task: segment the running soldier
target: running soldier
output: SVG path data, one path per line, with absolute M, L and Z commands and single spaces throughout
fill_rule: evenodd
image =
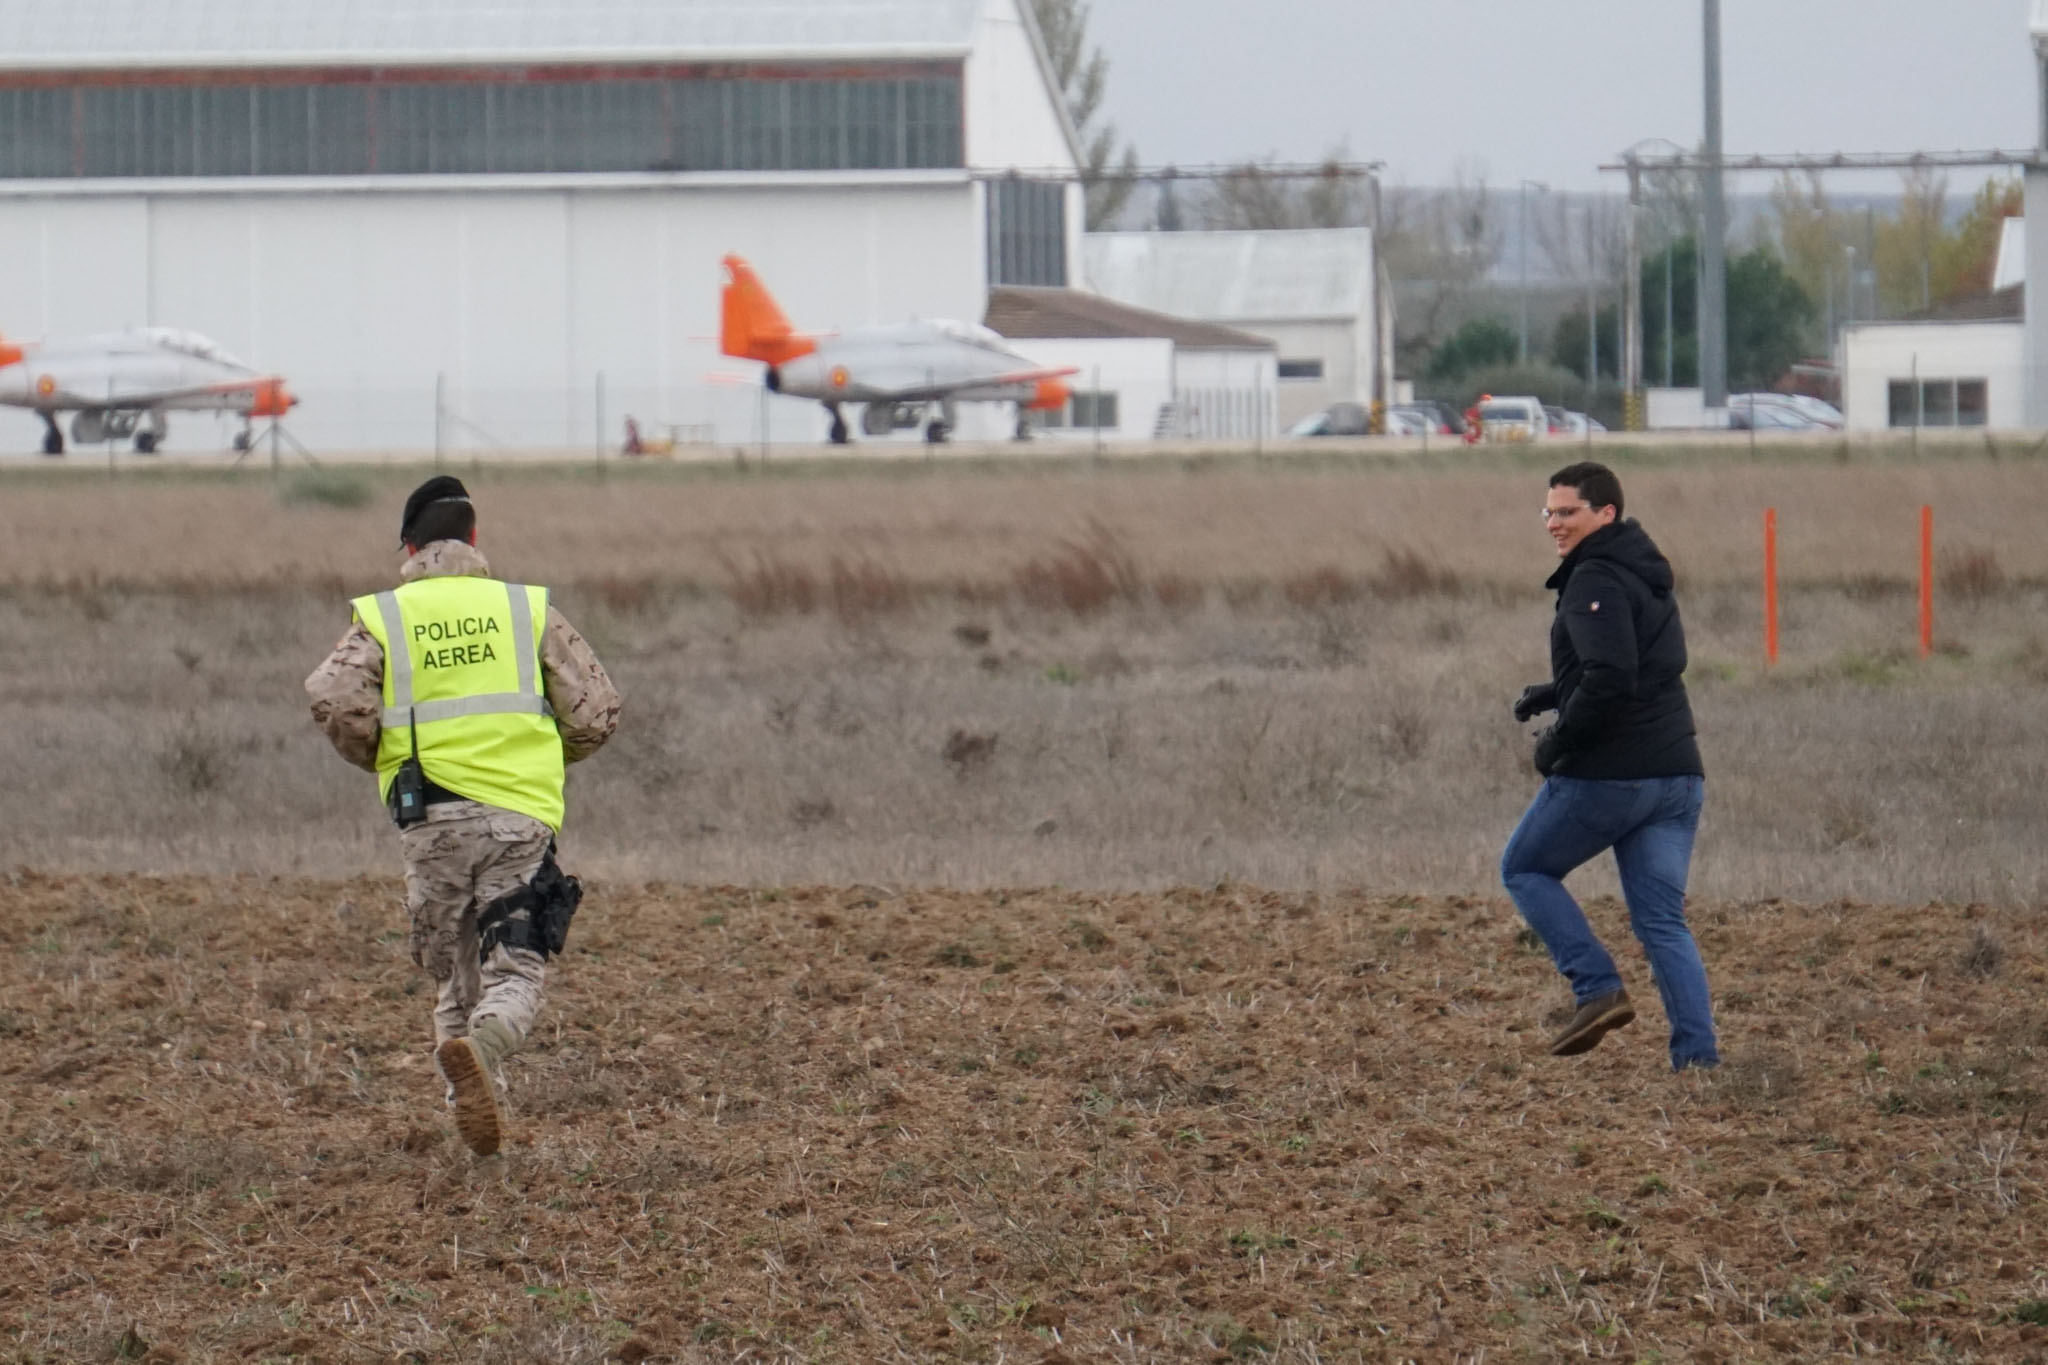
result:
M 617 727 L 620 695 L 589 646 L 549 602 L 547 589 L 496 581 L 476 544 L 474 508 L 460 480 L 442 475 L 424 483 L 407 498 L 401 521 L 401 587 L 354 600 L 354 620 L 334 650 L 306 681 L 314 719 L 344 759 L 379 776 L 380 792 L 399 829 L 411 922 L 410 955 L 436 981 L 435 1056 L 462 1141 L 479 1156 L 498 1151 L 505 1129 L 498 1093 L 500 1065 L 526 1041 L 542 1003 L 548 955 L 559 952 L 580 888 L 554 865 L 554 841 L 564 815 L 564 767 L 600 749 Z

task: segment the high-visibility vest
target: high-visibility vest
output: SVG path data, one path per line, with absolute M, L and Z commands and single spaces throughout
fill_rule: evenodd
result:
M 377 759 L 380 792 L 387 801 L 396 770 L 416 749 L 428 780 L 462 797 L 531 816 L 558 831 L 563 820 L 565 767 L 562 743 L 544 692 L 539 644 L 548 604 L 547 589 L 464 575 L 423 579 L 351 602 L 356 618 L 381 645 L 385 657 L 382 723 Z

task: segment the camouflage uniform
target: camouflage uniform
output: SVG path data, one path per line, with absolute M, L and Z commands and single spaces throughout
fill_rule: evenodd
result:
M 499 945 L 480 964 L 477 914 L 484 905 L 532 880 L 553 838 L 547 825 L 528 816 L 473 801 L 459 800 L 428 805 L 425 822 L 400 832 L 411 924 L 411 958 L 438 982 L 434 1022 L 436 1043 L 470 1034 L 492 1019 L 511 1048 L 526 1040 L 541 1005 L 546 976 L 545 959 L 530 950 Z M 314 718 L 341 756 L 357 766 L 375 773 L 381 721 L 384 660 L 382 647 L 360 622 L 353 622 L 334 650 L 306 681 Z M 540 643 L 544 687 L 569 763 L 585 758 L 601 747 L 616 729 L 621 704 L 618 692 L 587 643 L 551 604 Z M 463 541 L 438 540 L 420 548 L 400 570 L 403 582 L 442 576 L 491 576 L 482 553 Z

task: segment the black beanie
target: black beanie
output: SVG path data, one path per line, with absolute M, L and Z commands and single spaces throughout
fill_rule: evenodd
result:
M 430 505 L 449 502 L 469 503 L 467 490 L 458 478 L 442 475 L 429 479 L 413 491 L 405 503 L 401 523 L 401 543 L 416 544 L 412 532 L 421 515 Z

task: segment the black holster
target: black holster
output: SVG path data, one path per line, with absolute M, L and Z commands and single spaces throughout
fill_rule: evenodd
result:
M 583 893 L 578 879 L 563 873 L 556 861 L 553 841 L 530 882 L 486 904 L 478 914 L 479 960 L 486 960 L 498 945 L 535 952 L 544 958 L 562 954 L 569 926 Z

